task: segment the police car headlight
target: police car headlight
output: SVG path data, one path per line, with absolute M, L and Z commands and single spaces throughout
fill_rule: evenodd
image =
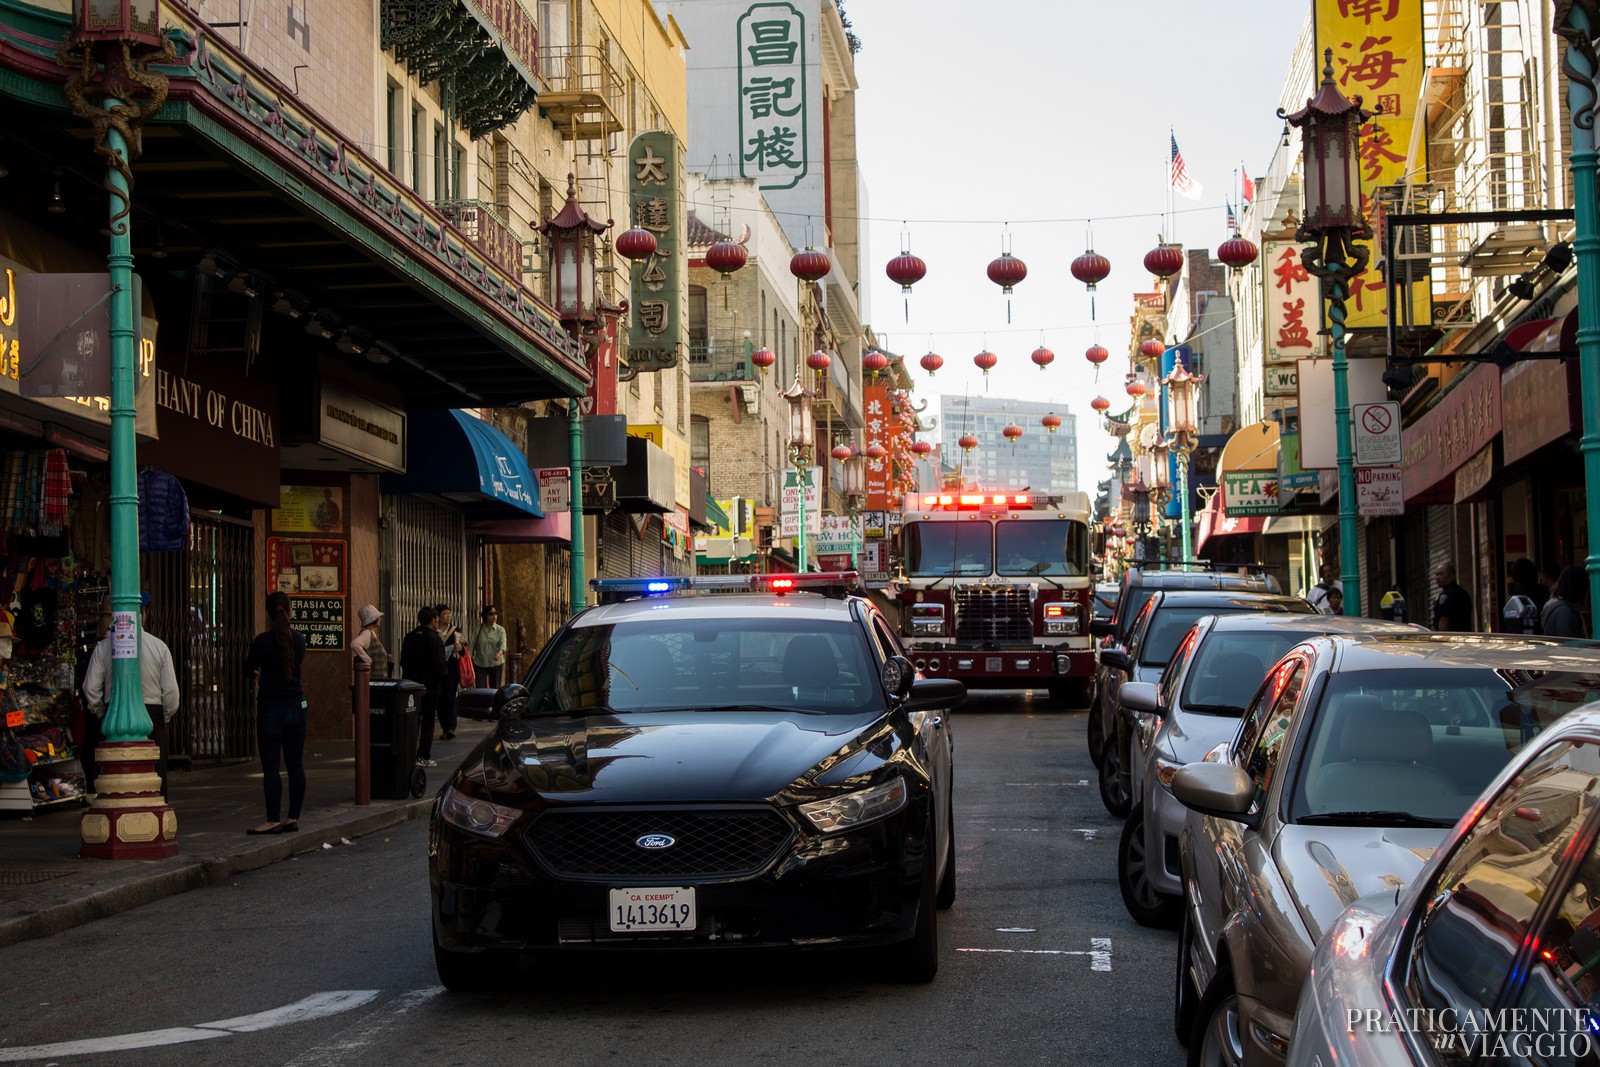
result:
M 445 793 L 440 806 L 440 817 L 447 823 L 457 828 L 492 838 L 501 836 L 523 814 L 519 810 L 472 797 L 450 788 Z
M 816 828 L 825 833 L 854 828 L 884 818 L 897 812 L 905 806 L 909 792 L 903 778 L 898 776 L 882 784 L 836 797 L 800 805 L 799 810 Z

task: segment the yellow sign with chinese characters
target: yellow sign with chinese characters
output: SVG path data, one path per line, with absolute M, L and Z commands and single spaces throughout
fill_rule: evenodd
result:
M 1317 82 L 1321 80 L 1325 49 L 1332 49 L 1333 79 L 1346 98 L 1360 97 L 1364 108 L 1380 112 L 1361 127 L 1359 142 L 1362 212 L 1377 236 L 1384 231 L 1377 189 L 1427 180 L 1425 117 L 1420 112 L 1420 95 L 1425 78 L 1423 0 L 1315 0 Z M 1388 320 L 1386 284 L 1375 262 L 1382 254 L 1381 236 L 1375 237 L 1372 262 L 1350 282 L 1347 325 L 1351 329 L 1384 327 Z M 1424 276 L 1412 283 L 1410 323 L 1431 324 L 1431 285 L 1425 273 L 1426 261 L 1408 262 Z

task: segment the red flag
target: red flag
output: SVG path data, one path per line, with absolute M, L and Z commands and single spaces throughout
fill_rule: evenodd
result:
M 1253 201 L 1254 191 L 1254 184 L 1241 165 L 1240 173 L 1241 175 L 1241 182 L 1242 198 L 1243 202 L 1247 204 Z

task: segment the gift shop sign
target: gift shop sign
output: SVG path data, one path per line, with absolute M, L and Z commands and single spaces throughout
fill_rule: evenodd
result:
M 1480 366 L 1462 375 L 1456 384 L 1436 406 L 1403 431 L 1403 459 L 1404 494 L 1407 501 L 1432 488 L 1492 441 L 1500 432 L 1502 424 L 1501 377 L 1497 368 Z

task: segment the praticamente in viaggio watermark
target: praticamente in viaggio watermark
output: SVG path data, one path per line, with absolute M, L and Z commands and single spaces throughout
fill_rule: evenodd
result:
M 1453 1052 L 1471 1057 L 1558 1058 L 1582 1058 L 1600 1055 L 1600 1016 L 1591 1008 L 1516 1008 L 1498 1010 L 1445 1008 L 1392 1009 L 1350 1009 L 1345 1012 L 1347 1029 L 1353 1033 L 1379 1033 L 1408 1032 L 1422 1037 L 1439 1053 Z

